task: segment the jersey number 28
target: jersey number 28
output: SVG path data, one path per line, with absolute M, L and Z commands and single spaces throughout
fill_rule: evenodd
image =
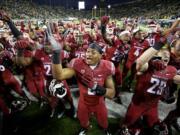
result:
M 153 84 L 150 88 L 147 89 L 147 92 L 152 94 L 161 95 L 163 92 L 166 86 L 166 81 L 161 80 L 157 78 L 154 78 L 152 77 L 150 82 Z

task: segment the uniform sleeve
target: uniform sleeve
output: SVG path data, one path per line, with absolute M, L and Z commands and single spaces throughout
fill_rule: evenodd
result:
M 168 73 L 170 79 L 173 79 L 176 74 L 177 76 L 177 69 L 173 66 L 168 66 L 166 69 Z
M 74 69 L 77 62 L 77 59 L 75 58 L 71 60 L 68 66 L 69 68 L 73 68 Z
M 113 63 L 109 61 L 108 60 L 106 64 L 107 70 L 107 74 L 108 76 L 116 74 L 115 73 L 115 67 Z

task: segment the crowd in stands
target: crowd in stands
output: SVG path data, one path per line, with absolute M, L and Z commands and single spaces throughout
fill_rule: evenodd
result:
M 179 5 L 180 7 L 180 2 L 175 0 L 176 1 L 168 1 L 164 2 L 160 0 L 156 0 L 152 1 L 151 0 L 147 0 L 145 1 L 138 1 L 125 4 L 121 5 L 116 5 L 112 10 L 112 15 L 116 18 L 120 16 L 121 17 L 127 16 L 132 17 L 136 17 L 134 16 L 140 17 L 140 16 L 145 18 L 149 18 L 170 19 L 174 17 L 176 19 L 180 12 Z
M 18 2 L 13 0 L 3 0 L 0 5 L 0 8 L 6 10 L 11 14 L 13 19 L 27 19 L 31 18 L 31 19 L 35 18 L 36 19 L 51 18 L 56 19 L 69 17 L 73 17 L 82 18 L 82 17 L 87 18 L 91 18 L 92 16 L 92 11 L 86 10 L 79 11 L 76 9 L 65 9 L 64 7 L 60 6 L 41 5 L 37 5 L 37 4 L 27 0 L 18 0 Z M 155 18 L 158 19 L 167 19 L 176 18 L 179 16 L 180 10 L 179 8 L 180 4 L 178 0 L 172 1 L 168 1 L 165 3 L 160 0 L 153 1 L 149 0 L 147 1 L 137 1 L 125 4 L 112 5 L 108 12 L 109 12 L 109 14 L 112 18 L 131 17 Z M 96 17 L 97 17 L 101 16 L 99 6 L 96 11 Z M 105 14 L 106 9 L 102 8 L 101 11 L 103 11 L 103 9 Z

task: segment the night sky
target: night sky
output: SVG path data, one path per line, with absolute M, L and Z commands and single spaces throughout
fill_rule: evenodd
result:
M 78 1 L 85 1 L 85 8 L 88 9 L 92 9 L 93 6 L 96 5 L 98 6 L 100 2 L 101 1 L 99 0 L 32 0 L 35 2 L 39 4 L 44 4 L 53 6 L 56 5 L 56 6 L 59 5 L 64 6 L 66 8 L 72 8 L 77 9 L 78 7 Z M 105 3 L 105 5 L 109 5 L 110 3 L 110 5 L 118 3 L 123 3 L 131 1 L 134 1 L 132 0 L 100 0 L 102 1 L 106 2 Z

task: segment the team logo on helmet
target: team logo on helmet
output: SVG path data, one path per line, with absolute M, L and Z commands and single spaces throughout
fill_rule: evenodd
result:
M 67 89 L 65 88 L 63 83 L 61 82 L 59 82 L 55 79 L 53 79 L 50 84 L 49 88 L 50 94 L 59 98 L 63 98 L 67 93 Z

